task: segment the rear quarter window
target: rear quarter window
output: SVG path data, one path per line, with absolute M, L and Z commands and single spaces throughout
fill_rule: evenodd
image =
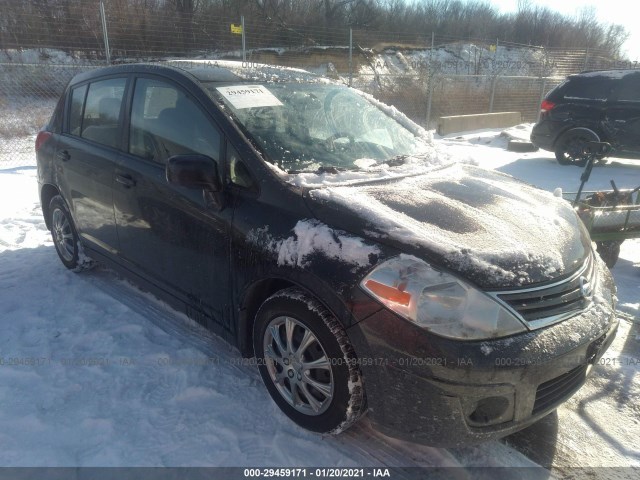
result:
M 563 86 L 562 97 L 567 100 L 579 100 L 606 101 L 610 97 L 614 83 L 612 79 L 604 77 L 578 77 L 571 79 Z
M 118 125 L 126 83 L 126 78 L 112 78 L 91 83 L 86 98 L 81 128 L 81 137 L 112 147 L 117 147 L 119 142 L 118 135 Z
M 69 114 L 69 133 L 73 135 L 80 136 L 82 121 L 83 109 L 87 88 L 87 84 L 73 89 L 71 91 L 71 98 Z

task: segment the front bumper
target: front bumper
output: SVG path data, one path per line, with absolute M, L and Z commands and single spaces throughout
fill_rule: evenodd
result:
M 508 435 L 533 423 L 553 410 L 580 388 L 591 370 L 614 339 L 618 325 L 612 299 L 614 288 L 609 271 L 598 261 L 600 279 L 594 302 L 583 312 L 552 326 L 501 339 L 482 341 L 455 341 L 436 336 L 385 309 L 381 310 L 349 328 L 348 332 L 358 356 L 364 377 L 371 422 L 381 431 L 391 436 L 429 445 L 449 447 L 471 444 Z

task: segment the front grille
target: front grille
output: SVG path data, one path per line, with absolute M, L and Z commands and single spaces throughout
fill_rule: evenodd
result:
M 536 396 L 532 414 L 536 414 L 553 407 L 559 404 L 570 397 L 582 385 L 586 378 L 587 365 L 582 365 L 560 376 L 539 385 L 536 392 Z
M 595 276 L 594 262 L 591 254 L 581 268 L 569 278 L 561 282 L 546 286 L 494 294 L 496 298 L 516 312 L 527 322 L 534 322 L 541 319 L 561 319 L 572 313 L 585 309 L 589 304 L 590 291 L 585 293 L 589 283 L 592 288 Z M 537 328 L 544 325 L 529 325 Z

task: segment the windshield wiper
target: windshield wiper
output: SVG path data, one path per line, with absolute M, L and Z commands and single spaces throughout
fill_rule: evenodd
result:
M 384 164 L 391 166 L 396 166 L 403 165 L 406 161 L 406 159 L 411 155 L 402 154 L 404 155 L 398 155 L 389 159 L 382 161 L 381 160 L 377 165 Z
M 343 167 L 329 166 L 321 166 L 315 170 L 289 170 L 286 172 L 290 174 L 309 173 L 313 173 L 320 174 L 324 173 L 335 174 L 354 169 L 348 169 Z
M 397 166 L 404 165 L 407 159 L 411 157 L 416 158 L 425 157 L 426 154 L 422 153 L 423 154 L 417 153 L 419 154 L 403 154 L 392 157 L 386 160 L 381 161 L 376 164 L 379 165 L 385 164 L 389 166 Z

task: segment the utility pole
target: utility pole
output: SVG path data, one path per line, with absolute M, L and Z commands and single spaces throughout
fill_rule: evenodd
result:
M 242 14 L 241 18 L 242 36 L 242 59 L 243 63 L 246 63 L 246 52 L 245 31 L 245 24 L 244 17 Z
M 348 84 L 350 88 L 352 85 L 352 51 L 353 41 L 352 32 L 352 28 L 350 28 L 349 31 L 349 82 Z

